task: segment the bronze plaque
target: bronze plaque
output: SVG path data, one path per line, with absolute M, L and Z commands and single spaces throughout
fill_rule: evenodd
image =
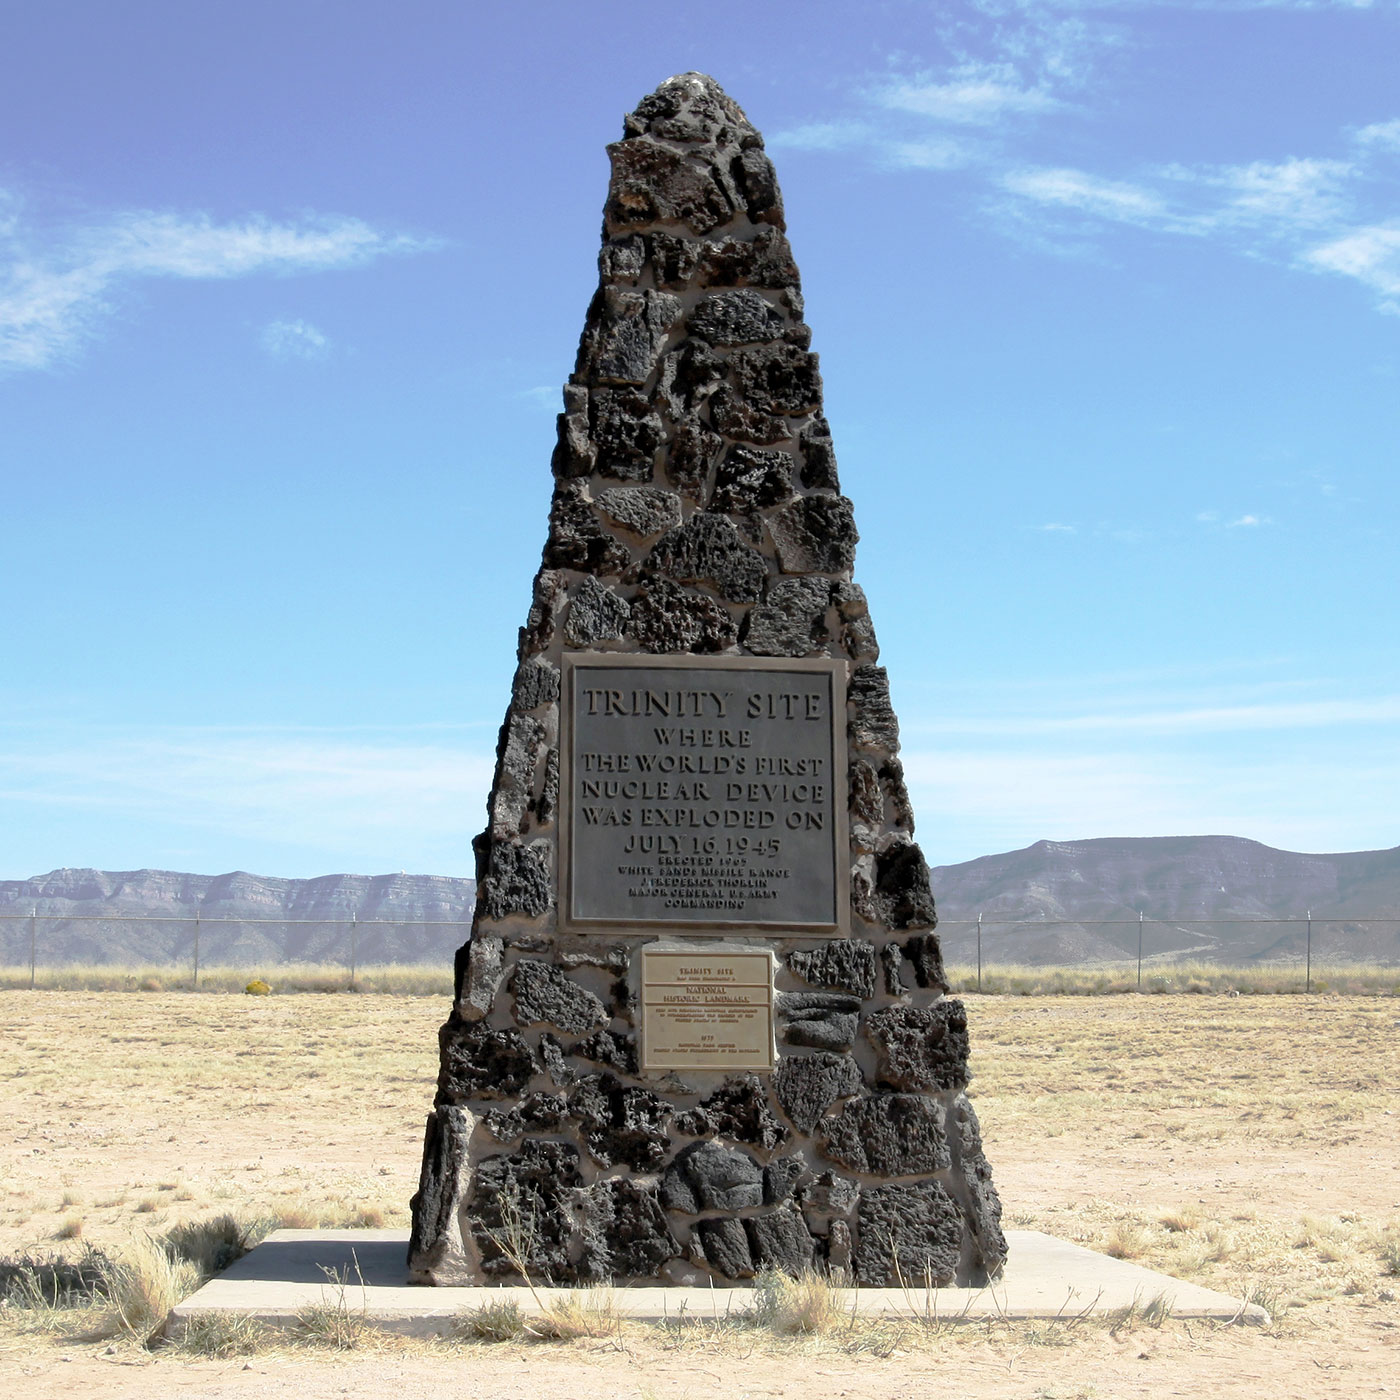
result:
M 773 992 L 773 958 L 766 950 L 715 950 L 679 951 L 669 947 L 642 949 L 642 1068 L 647 1071 L 678 1069 L 772 1069 L 774 1062 Z
M 567 928 L 626 930 L 741 928 L 843 933 L 849 925 L 844 662 L 566 655 L 561 753 L 562 921 Z

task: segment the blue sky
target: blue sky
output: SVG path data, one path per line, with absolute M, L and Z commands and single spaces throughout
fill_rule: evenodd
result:
M 672 72 L 713 72 L 765 133 L 782 181 L 842 471 L 864 537 L 858 562 L 891 672 L 924 848 L 936 865 L 1051 838 L 1227 832 L 1307 851 L 1400 843 L 1400 644 L 1395 625 L 1400 417 L 1400 5 L 1324 3 L 752 3 L 714 23 L 633 5 L 49 0 L 0 10 L 0 470 L 5 484 L 0 696 L 0 879 L 83 865 L 309 875 L 331 871 L 468 873 L 528 590 L 543 541 L 555 414 L 592 287 L 607 158 L 625 110 Z

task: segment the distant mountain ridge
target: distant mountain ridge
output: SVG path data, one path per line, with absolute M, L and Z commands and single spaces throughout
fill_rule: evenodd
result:
M 1138 912 L 1149 921 L 1144 940 L 1149 958 L 1185 954 L 1224 961 L 1301 956 L 1305 929 L 1277 923 L 1229 924 L 1222 920 L 1277 920 L 1302 916 L 1311 908 L 1315 918 L 1315 956 L 1344 951 L 1348 958 L 1400 963 L 1400 849 L 1326 854 L 1285 852 L 1238 836 L 1042 840 L 1026 848 L 933 869 L 932 878 L 949 959 L 963 960 L 975 950 L 975 931 L 960 922 L 984 916 L 984 955 L 1000 961 L 1083 962 L 1136 956 Z M 235 872 L 213 876 L 154 870 L 119 872 L 64 868 L 26 880 L 0 881 L 0 914 L 40 914 L 41 962 L 161 963 L 183 961 L 191 955 L 195 914 L 201 919 L 201 960 L 206 962 L 346 961 L 353 941 L 358 962 L 448 962 L 465 935 L 476 895 L 472 879 L 425 875 L 328 875 L 299 881 Z M 0 962 L 27 962 L 29 930 L 25 920 L 0 919 Z M 109 916 L 128 916 L 152 922 L 124 923 Z M 243 920 L 279 920 L 270 929 Z M 1032 926 L 1009 927 L 1012 920 L 1033 920 Z M 1394 920 L 1389 926 L 1359 921 Z

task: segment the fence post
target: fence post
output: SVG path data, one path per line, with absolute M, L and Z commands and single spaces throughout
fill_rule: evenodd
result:
M 1143 914 L 1141 910 L 1139 912 L 1139 930 L 1137 964 L 1137 986 L 1140 991 L 1142 980 L 1143 938 Z
M 1305 989 L 1306 993 L 1311 993 L 1311 955 L 1312 921 L 1311 911 L 1307 910 L 1306 966 L 1306 976 Z
M 35 990 L 36 976 L 35 970 L 36 962 L 37 927 L 37 907 L 31 906 L 31 946 L 30 969 L 30 990 Z
M 977 989 L 980 994 L 982 990 L 982 914 L 979 910 L 977 921 Z
M 354 988 L 357 963 L 357 935 L 358 929 L 357 912 L 352 912 L 351 951 L 350 974 L 350 988 Z
M 196 990 L 198 986 L 199 968 L 200 913 L 196 909 L 194 921 L 193 975 L 193 986 Z

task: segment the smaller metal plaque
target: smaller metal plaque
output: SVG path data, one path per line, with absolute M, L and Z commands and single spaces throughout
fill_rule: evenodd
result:
M 774 1064 L 773 961 L 770 952 L 759 950 L 685 950 L 669 946 L 642 949 L 642 1011 L 643 1069 L 647 1071 L 678 1069 L 772 1069 Z

